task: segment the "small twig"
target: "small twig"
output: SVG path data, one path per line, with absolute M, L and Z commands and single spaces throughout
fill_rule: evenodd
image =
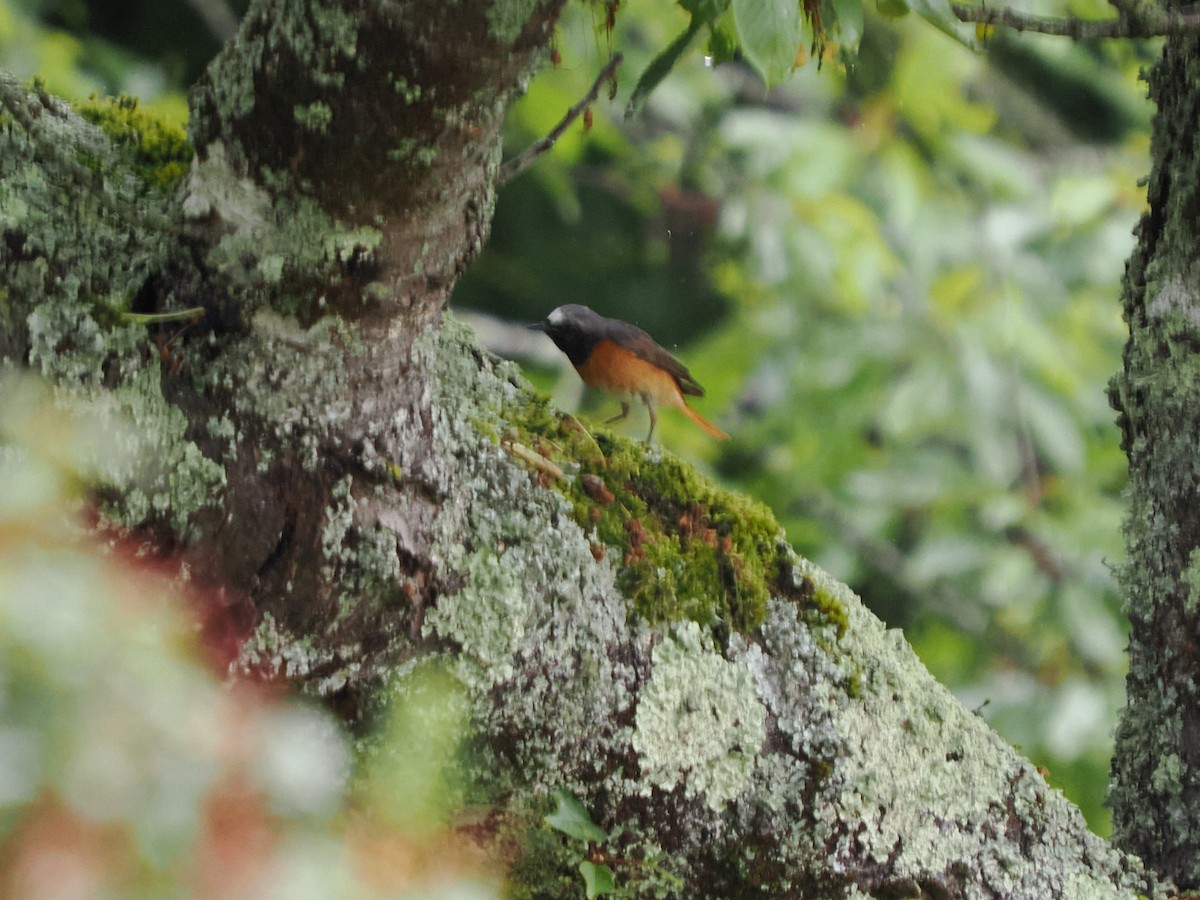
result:
M 556 464 L 542 455 L 518 442 L 510 440 L 505 440 L 500 443 L 512 455 L 528 463 L 536 469 L 557 479 L 565 478 L 564 470 Z
M 201 307 L 193 307 L 176 311 L 160 313 L 142 313 L 124 312 L 120 314 L 123 320 L 132 324 L 150 325 L 182 321 L 194 321 L 200 319 L 205 313 L 205 309 Z
M 1137 0 L 1109 0 L 1121 14 L 1117 19 L 1089 20 L 1070 17 L 1059 18 L 1036 15 L 1005 7 L 977 6 L 952 0 L 951 7 L 954 14 L 960 21 L 992 26 L 1008 27 L 1020 32 L 1026 31 L 1068 37 L 1081 41 L 1089 41 L 1107 38 L 1149 38 L 1200 31 L 1200 11 L 1194 6 L 1178 9 L 1167 9 Z
M 571 125 L 597 98 L 603 84 L 614 77 L 615 71 L 624 58 L 620 52 L 614 54 L 607 64 L 600 72 L 588 93 L 577 103 L 569 109 L 563 119 L 544 137 L 532 144 L 518 156 L 503 164 L 498 180 L 501 185 L 521 174 L 541 155 L 549 150 Z

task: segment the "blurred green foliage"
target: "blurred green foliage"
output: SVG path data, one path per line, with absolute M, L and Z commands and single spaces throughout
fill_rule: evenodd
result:
M 1105 395 L 1106 380 L 1120 365 L 1119 279 L 1143 198 L 1151 108 L 1135 75 L 1156 54 L 1154 43 L 1114 42 L 1082 47 L 1060 39 L 996 34 L 975 54 L 912 16 L 883 18 L 875 4 L 833 3 L 854 57 L 830 52 L 767 94 L 721 29 L 680 57 L 635 119 L 624 121 L 624 104 L 641 74 L 689 25 L 687 10 L 665 1 L 621 5 L 610 31 L 605 4 L 571 3 L 555 40 L 561 63 L 535 80 L 509 120 L 507 138 L 514 154 L 548 131 L 587 88 L 614 48 L 626 54 L 616 98 L 597 103 L 590 131 L 578 125 L 500 196 L 490 245 L 456 290 L 454 301 L 525 323 L 568 301 L 636 321 L 681 354 L 710 394 L 696 405 L 735 436 L 719 448 L 678 418 L 663 415 L 661 441 L 770 504 L 799 549 L 854 586 L 885 620 L 904 631 L 933 672 L 1061 784 L 1101 833 L 1111 725 L 1122 694 L 1124 623 L 1108 567 L 1122 556 L 1119 526 L 1125 467 Z M 217 44 L 195 24 L 186 0 L 89 3 L 78 0 L 0 0 L 0 65 L 74 99 L 121 90 L 183 113 L 183 90 Z M 542 369 L 531 374 L 560 398 L 577 389 L 574 372 Z M 1100 18 L 1110 12 L 1103 0 L 1071 0 L 1053 11 Z
M 20 77 L 38 77 L 49 92 L 77 102 L 95 95 L 127 94 L 138 98 L 143 107 L 181 127 L 187 120 L 186 87 L 221 45 L 200 23 L 187 0 L 165 3 L 146 0 L 106 3 L 77 0 L 0 0 L 0 67 Z

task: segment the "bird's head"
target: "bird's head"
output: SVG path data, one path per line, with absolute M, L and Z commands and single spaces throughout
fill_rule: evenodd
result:
M 605 336 L 607 320 L 586 306 L 575 304 L 566 304 L 555 309 L 542 321 L 528 326 L 532 329 L 546 333 L 574 364 L 578 365 L 586 360 L 595 344 Z

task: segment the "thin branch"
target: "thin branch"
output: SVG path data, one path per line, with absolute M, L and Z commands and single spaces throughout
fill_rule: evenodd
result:
M 952 0 L 951 7 L 954 14 L 960 21 L 992 26 L 1008 27 L 1020 32 L 1026 31 L 1069 37 L 1083 42 L 1108 38 L 1147 38 L 1200 31 L 1200 10 L 1195 6 L 1177 9 L 1168 9 L 1138 0 L 1109 0 L 1121 14 L 1115 19 L 1091 20 L 1068 17 L 1059 18 L 1036 15 L 1005 7 L 977 6 Z
M 118 315 L 123 321 L 133 324 L 149 325 L 183 321 L 196 320 L 203 317 L 206 311 L 204 307 L 191 307 L 186 309 L 160 313 L 143 313 L 123 312 Z
M 532 144 L 518 156 L 505 163 L 500 171 L 498 182 L 502 185 L 524 172 L 538 157 L 549 150 L 570 126 L 597 98 L 603 84 L 614 77 L 615 71 L 624 58 L 620 52 L 614 54 L 610 60 L 600 72 L 588 93 L 577 103 L 569 109 L 563 119 L 546 136 Z

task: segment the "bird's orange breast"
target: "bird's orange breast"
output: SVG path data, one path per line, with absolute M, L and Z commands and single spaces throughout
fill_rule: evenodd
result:
M 609 339 L 603 339 L 597 343 L 586 360 L 576 367 L 580 376 L 588 385 L 623 398 L 628 398 L 649 395 L 659 406 L 680 406 L 683 402 L 679 387 L 674 377 L 663 369 L 645 360 Z

